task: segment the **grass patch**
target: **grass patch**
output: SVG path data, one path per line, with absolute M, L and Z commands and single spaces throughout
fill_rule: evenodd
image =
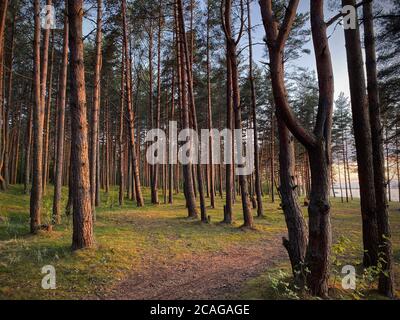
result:
M 127 200 L 123 206 L 119 208 L 117 189 L 112 189 L 109 194 L 101 194 L 101 206 L 96 210 L 97 218 L 94 231 L 96 243 L 96 248 L 71 252 L 72 223 L 71 218 L 63 216 L 63 223 L 55 228 L 51 233 L 42 232 L 35 236 L 29 235 L 29 196 L 23 193 L 23 186 L 11 186 L 7 193 L 0 193 L 0 299 L 80 299 L 94 295 L 98 292 L 107 292 L 133 270 L 140 272 L 147 268 L 146 261 L 149 257 L 160 263 L 192 254 L 223 251 L 228 245 L 248 245 L 286 232 L 284 217 L 279 207 L 279 199 L 273 204 L 267 198 L 264 205 L 266 217 L 261 219 L 255 219 L 256 231 L 244 231 L 239 228 L 242 223 L 240 200 L 234 205 L 235 223 L 230 226 L 218 223 L 223 219 L 223 200 L 218 198 L 215 209 L 208 208 L 208 213 L 211 217 L 211 224 L 203 224 L 198 221 L 186 218 L 187 212 L 182 194 L 175 196 L 173 205 L 152 205 L 147 202 L 145 208 L 137 208 L 134 202 Z M 361 230 L 361 219 L 358 201 L 343 204 L 332 198 L 332 214 L 333 240 L 335 244 L 344 234 L 352 244 L 340 258 L 340 264 L 359 264 L 362 253 Z M 290 285 L 290 271 L 288 261 L 278 261 L 276 265 L 259 276 L 246 282 L 241 292 L 233 293 L 233 297 L 249 299 L 278 299 L 297 298 L 280 285 Z M 400 267 L 400 212 L 398 203 L 392 203 L 390 209 L 395 262 L 396 284 L 399 289 Z M 41 285 L 42 275 L 41 268 L 46 265 L 54 265 L 57 276 L 57 290 L 42 290 Z M 49 187 L 43 201 L 43 223 L 50 221 L 53 189 Z M 342 292 L 336 282 L 332 282 L 332 297 L 337 298 L 353 298 L 350 293 Z M 372 288 L 370 292 L 362 298 L 377 298 Z M 67 190 L 63 191 L 63 206 L 65 206 Z M 144 189 L 145 198 L 149 199 L 149 190 Z
M 242 223 L 240 201 L 234 207 L 235 223 L 231 226 L 218 223 L 223 219 L 223 204 L 221 199 L 217 199 L 216 209 L 207 209 L 213 223 L 205 225 L 195 220 L 186 219 L 187 211 L 185 207 L 183 195 L 176 195 L 173 205 L 152 205 L 147 203 L 145 208 L 138 208 L 132 201 L 126 200 L 123 206 L 119 208 L 117 189 L 111 190 L 109 194 L 101 194 L 101 206 L 96 210 L 97 218 L 94 231 L 96 243 L 96 248 L 74 252 L 70 250 L 72 231 L 71 218 L 63 216 L 63 222 L 50 233 L 43 232 L 35 236 L 29 235 L 29 196 L 23 193 L 23 186 L 11 186 L 7 193 L 0 193 L 0 299 L 79 299 L 93 295 L 97 292 L 106 292 L 115 284 L 123 279 L 132 270 L 139 271 L 145 268 L 144 258 L 151 257 L 161 262 L 195 253 L 200 254 L 208 251 L 217 252 L 223 250 L 227 245 L 250 244 L 255 241 L 266 239 L 277 233 L 286 231 L 283 216 L 278 207 L 278 203 L 273 204 L 266 202 L 267 218 L 256 220 L 257 228 L 255 232 L 242 231 L 239 227 Z M 57 290 L 42 290 L 41 283 L 43 276 L 40 269 L 46 265 L 52 265 L 56 268 L 57 282 Z M 48 188 L 43 201 L 43 223 L 50 221 L 51 213 L 52 189 Z M 67 197 L 66 188 L 63 192 L 63 207 Z M 144 196 L 149 199 L 149 190 L 144 189 Z

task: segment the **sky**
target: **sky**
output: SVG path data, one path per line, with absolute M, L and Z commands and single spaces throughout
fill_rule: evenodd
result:
M 346 96 L 350 96 L 349 89 L 349 83 L 347 69 L 344 34 L 343 28 L 339 25 L 334 31 L 334 24 L 328 30 L 329 41 L 334 74 L 335 90 L 335 99 L 339 96 L 340 92 L 344 92 Z M 252 25 L 260 25 L 254 29 L 253 34 L 254 43 L 258 43 L 262 42 L 265 34 L 264 27 L 263 28 L 259 5 L 257 1 L 252 3 L 251 13 L 252 11 Z M 312 43 L 311 39 L 310 42 L 304 47 L 310 50 L 310 54 L 306 54 L 292 63 L 295 65 L 307 68 L 311 70 L 316 70 L 315 58 Z M 265 46 L 261 44 L 254 47 L 254 60 L 258 63 L 265 60 L 264 54 L 265 50 Z M 300 0 L 298 11 L 300 13 L 304 13 L 309 11 L 310 0 Z M 330 18 L 338 13 L 325 8 L 325 19 L 327 22 Z

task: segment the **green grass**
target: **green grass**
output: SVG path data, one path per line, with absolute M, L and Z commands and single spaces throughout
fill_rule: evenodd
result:
M 363 274 L 362 261 L 363 248 L 362 247 L 361 218 L 359 203 L 358 198 L 348 203 L 343 203 L 338 199 L 332 198 L 332 219 L 333 247 L 338 246 L 340 239 L 345 240 L 345 244 L 340 245 L 343 252 L 339 253 L 332 251 L 331 257 L 336 259 L 337 263 L 332 263 L 331 267 L 330 290 L 329 295 L 331 299 L 385 299 L 378 294 L 376 288 L 376 281 L 369 282 L 362 279 Z M 242 290 L 236 297 L 246 299 L 288 299 L 293 298 L 293 287 L 291 273 L 291 269 L 289 263 L 284 261 L 274 268 L 267 270 L 259 276 L 247 282 Z M 396 296 L 400 298 L 400 203 L 391 202 L 389 207 L 393 249 Z M 343 265 L 352 265 L 356 267 L 358 281 L 356 283 L 358 287 L 356 292 L 343 290 L 341 287 L 341 270 Z M 297 294 L 298 296 L 294 299 L 311 299 L 311 297 L 306 295 Z
M 117 191 L 113 190 L 107 195 L 101 194 L 102 204 L 96 211 L 97 217 L 95 232 L 96 248 L 74 252 L 70 251 L 71 239 L 71 219 L 64 216 L 62 225 L 56 227 L 51 233 L 43 232 L 36 236 L 29 235 L 29 196 L 24 194 L 21 186 L 13 186 L 5 193 L 0 193 L 0 215 L 3 221 L 0 225 L 0 299 L 46 299 L 51 298 L 64 299 L 68 298 L 77 299 L 108 289 L 123 278 L 129 271 L 142 269 L 143 257 L 151 256 L 160 262 L 193 252 L 197 253 L 222 250 L 225 246 L 252 242 L 261 239 L 265 239 L 276 233 L 284 232 L 285 228 L 283 217 L 278 208 L 278 204 L 269 205 L 267 218 L 257 220 L 257 231 L 244 231 L 240 229 L 241 215 L 239 204 L 235 206 L 236 222 L 231 226 L 221 225 L 222 215 L 222 201 L 218 200 L 216 208 L 207 210 L 212 222 L 209 226 L 194 220 L 186 219 L 187 211 L 184 206 L 183 195 L 175 196 L 173 205 L 162 205 L 156 206 L 148 204 L 143 208 L 137 208 L 133 202 L 127 201 L 123 207 L 119 207 Z M 53 265 L 57 273 L 57 290 L 42 290 L 41 285 L 41 267 L 48 264 Z M 43 223 L 50 221 L 52 191 L 50 187 L 43 202 Z M 64 190 L 63 205 L 65 205 L 66 191 Z M 145 190 L 145 198 L 149 198 L 148 190 Z
M 97 221 L 95 225 L 96 248 L 71 252 L 71 218 L 63 217 L 63 224 L 54 228 L 52 233 L 43 232 L 35 236 L 29 235 L 29 196 L 23 193 L 23 186 L 12 186 L 6 193 L 0 193 L 0 299 L 81 299 L 99 292 L 106 292 L 125 277 L 131 270 L 139 271 L 144 268 L 145 258 L 150 257 L 160 263 L 194 253 L 217 252 L 231 245 L 250 245 L 256 241 L 270 238 L 286 231 L 283 214 L 279 208 L 279 200 L 272 204 L 265 198 L 265 208 L 266 218 L 255 220 L 257 231 L 246 231 L 239 228 L 242 222 L 240 201 L 234 206 L 235 222 L 232 226 L 221 225 L 223 201 L 218 199 L 216 209 L 207 209 L 213 223 L 205 225 L 198 221 L 187 219 L 183 195 L 175 196 L 173 205 L 151 205 L 147 202 L 145 208 L 137 208 L 133 202 L 127 201 L 123 207 L 119 207 L 117 189 L 113 190 L 107 195 L 101 194 L 102 204 L 97 210 Z M 361 244 L 361 220 L 357 200 L 347 204 L 342 204 L 333 198 L 333 217 L 334 243 L 341 234 L 347 236 L 354 244 L 345 255 L 345 264 L 356 263 L 362 253 Z M 253 299 L 265 299 L 286 298 L 274 289 L 271 283 L 272 276 L 281 270 L 289 274 L 289 261 L 281 261 L 278 266 L 247 282 L 243 288 L 235 297 Z M 400 276 L 400 215 L 398 204 L 391 204 L 391 217 L 393 236 L 396 274 Z M 57 290 L 42 290 L 41 285 L 41 267 L 51 264 L 57 269 Z M 43 224 L 50 221 L 52 202 L 52 190 L 50 186 L 43 202 Z M 66 199 L 66 190 L 63 192 L 63 207 Z M 146 199 L 150 199 L 148 190 L 144 190 Z

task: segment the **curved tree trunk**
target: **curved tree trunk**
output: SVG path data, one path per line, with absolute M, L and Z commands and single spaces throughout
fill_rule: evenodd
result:
M 311 14 L 311 27 L 318 74 L 319 88 L 319 97 L 318 110 L 314 132 L 312 133 L 302 126 L 294 114 L 289 104 L 284 80 L 283 59 L 284 46 L 295 19 L 299 0 L 291 0 L 286 10 L 282 25 L 278 26 L 273 13 L 271 0 L 262 0 L 260 3 L 264 26 L 267 36 L 267 42 L 270 55 L 271 76 L 274 99 L 280 117 L 293 134 L 307 149 L 310 161 L 311 177 L 311 186 L 309 212 L 309 241 L 306 254 L 306 265 L 310 271 L 307 277 L 307 285 L 311 294 L 324 297 L 328 295 L 329 262 L 328 260 L 331 244 L 330 206 L 329 199 L 329 193 L 331 157 L 331 138 L 333 99 L 334 94 L 332 65 L 323 11 L 324 0 L 310 0 Z

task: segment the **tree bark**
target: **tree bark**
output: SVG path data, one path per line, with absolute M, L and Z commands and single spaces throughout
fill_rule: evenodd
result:
M 366 58 L 367 82 L 370 121 L 372 142 L 373 158 L 374 180 L 375 191 L 379 249 L 378 256 L 382 265 L 379 277 L 379 283 L 378 288 L 380 293 L 392 298 L 394 294 L 394 284 L 393 263 L 390 226 L 389 225 L 389 219 L 388 204 L 386 194 L 386 189 L 384 167 L 383 138 L 383 130 L 381 120 L 381 111 L 379 97 L 377 74 L 377 65 L 375 43 L 375 35 L 373 21 L 373 17 L 372 2 L 367 2 L 363 4 L 364 26 L 364 39 Z
M 228 63 L 230 63 L 232 84 L 232 97 L 234 117 L 234 125 L 235 129 L 242 129 L 240 96 L 237 51 L 237 45 L 241 37 L 241 31 L 238 37 L 236 40 L 232 36 L 232 17 L 231 19 L 232 4 L 232 0 L 225 0 L 225 7 L 223 10 L 222 22 L 227 44 L 227 53 Z M 253 227 L 253 217 L 251 212 L 250 205 L 247 178 L 240 174 L 239 179 L 244 222 L 243 226 L 251 228 Z M 241 0 L 241 9 L 242 13 L 241 20 L 242 28 L 244 23 L 243 10 L 243 1 Z
M 179 49 L 178 52 L 178 61 L 179 81 L 181 105 L 182 121 L 182 125 L 183 129 L 190 129 L 189 109 L 187 99 L 187 93 L 185 83 L 190 80 L 187 79 L 187 73 L 185 72 L 186 62 L 187 57 L 184 52 L 184 40 L 182 36 L 181 25 L 183 21 L 183 12 L 181 0 L 178 0 L 177 3 L 176 21 L 177 35 L 177 40 Z M 194 190 L 192 171 L 192 164 L 184 164 L 183 166 L 184 192 L 188 214 L 188 218 L 197 218 L 198 214 L 196 206 L 196 202 Z
M 40 44 L 40 5 L 39 0 L 34 0 L 34 18 L 35 22 L 34 39 L 34 95 L 35 103 L 33 111 L 33 154 L 32 177 L 32 185 L 30 201 L 30 233 L 36 233 L 41 222 L 42 188 L 42 165 L 43 131 L 43 113 L 44 113 L 42 100 L 41 89 Z
M 253 45 L 251 29 L 252 27 L 251 23 L 250 0 L 247 0 L 248 26 L 249 52 L 249 75 L 251 94 L 251 105 L 254 135 L 254 162 L 255 167 L 254 171 L 255 181 L 255 188 L 254 188 L 256 196 L 257 204 L 257 217 L 264 217 L 262 198 L 261 187 L 261 179 L 259 159 L 259 148 L 258 133 L 256 97 L 255 86 L 254 82 L 253 69 L 253 50 L 252 45 Z
M 43 155 L 43 194 L 46 195 L 46 189 L 48 177 L 49 148 L 49 142 L 50 120 L 51 114 L 52 92 L 53 78 L 54 56 L 54 34 L 52 31 L 51 38 L 51 45 L 50 62 L 48 87 L 48 91 L 46 99 L 45 107 L 44 132 Z
M 210 41 L 210 28 L 211 30 L 210 21 L 210 0 L 208 0 L 207 5 L 208 5 L 207 10 L 207 45 L 206 43 L 207 49 L 207 113 L 208 129 L 211 130 L 212 128 L 212 103 L 211 80 L 211 74 Z M 215 167 L 213 161 L 213 138 L 210 134 L 209 143 L 209 162 L 210 162 L 208 166 L 209 170 L 208 175 L 209 173 L 209 188 L 210 202 L 211 208 L 215 208 L 215 173 L 214 171 Z
M 125 50 L 126 54 L 125 61 L 125 71 L 126 91 L 129 119 L 129 130 L 130 146 L 132 150 L 132 167 L 135 186 L 135 191 L 137 206 L 140 207 L 144 206 L 144 202 L 142 194 L 139 172 L 139 168 L 137 160 L 136 147 L 135 139 L 134 118 L 134 113 L 132 107 L 132 103 L 131 90 L 132 86 L 131 75 L 131 69 L 130 60 L 128 54 L 129 51 L 128 48 L 127 21 L 126 16 L 126 0 L 122 0 L 122 5 L 123 29 L 123 34 Z
M 32 129 L 32 125 L 33 111 L 32 105 L 29 111 L 29 115 L 26 128 L 25 150 L 24 169 L 24 193 L 27 194 L 29 193 L 30 173 L 31 153 Z
M 10 50 L 8 62 L 8 77 L 7 92 L 7 96 L 4 113 L 4 150 L 2 159 L 3 161 L 3 168 L 4 184 L 5 190 L 10 183 L 10 154 L 12 146 L 12 137 L 9 126 L 9 119 L 12 112 L 13 100 L 13 79 L 14 71 L 13 71 L 15 48 L 15 24 L 16 14 L 14 11 L 13 15 L 10 30 L 11 28 L 10 45 L 11 49 Z M 7 62 L 5 58 L 3 59 Z
M 68 0 L 69 30 L 69 42 L 71 75 L 71 98 L 70 102 L 71 118 L 71 135 L 72 179 L 73 221 L 73 230 L 72 249 L 75 250 L 93 246 L 94 242 L 93 235 L 93 224 L 90 185 L 88 142 L 88 128 L 86 112 L 85 72 L 84 67 L 84 57 L 82 27 L 82 22 L 84 11 L 82 6 L 83 0 Z
M 369 118 L 365 82 L 361 43 L 358 24 L 355 29 L 344 29 L 346 47 L 348 70 L 350 85 L 351 100 L 353 119 L 353 126 L 355 139 L 359 181 L 363 232 L 364 255 L 363 262 L 365 267 L 376 265 L 378 258 L 378 236 L 376 214 L 376 201 L 374 181 L 373 156 L 372 158 L 371 128 Z M 342 5 L 355 5 L 355 0 L 342 0 Z
M 271 173 L 271 202 L 274 203 L 275 201 L 275 190 L 274 186 L 275 182 L 275 124 L 274 109 L 274 105 L 272 101 L 271 104 L 271 129 L 270 140 L 271 145 L 270 154 L 270 163 L 271 169 L 270 167 Z
M 123 141 L 125 117 L 124 118 L 125 112 L 125 93 L 124 88 L 125 84 L 124 55 L 125 53 L 122 54 L 121 69 L 121 86 L 120 91 L 121 89 L 120 96 L 121 94 L 120 101 L 120 117 L 119 140 L 119 172 L 120 176 L 119 189 L 119 205 L 122 206 L 124 201 L 124 178 L 125 180 L 124 171 L 124 148 Z M 128 183 L 129 185 L 129 180 Z
M 161 38 L 162 28 L 161 23 L 162 19 L 161 14 L 162 14 L 161 7 L 161 1 L 159 1 L 159 8 L 158 27 L 157 50 L 157 95 L 156 118 L 156 129 L 160 129 L 161 113 Z M 152 204 L 159 204 L 158 189 L 159 168 L 158 164 L 154 164 L 152 170 L 153 174 L 151 188 L 151 200 Z
M 175 121 L 175 68 L 176 67 L 172 66 L 171 74 L 172 78 L 171 83 L 171 113 L 170 117 L 171 121 Z M 169 204 L 173 204 L 173 193 L 174 187 L 175 165 L 173 164 L 169 164 L 169 177 L 168 181 L 169 184 L 168 201 Z M 176 39 L 176 31 L 175 29 L 173 43 L 175 43 Z M 176 177 L 175 183 L 179 183 L 179 179 L 180 178 Z M 169 138 L 170 140 L 171 135 L 170 131 L 169 133 L 168 131 Z
M 233 168 L 232 158 L 232 154 L 230 151 L 228 154 L 230 158 L 225 160 L 227 162 L 225 166 L 225 189 L 226 197 L 224 209 L 224 218 L 223 222 L 229 224 L 233 223 L 233 211 L 232 213 L 233 205 L 233 195 L 234 191 L 233 186 L 233 173 L 232 166 Z M 232 114 L 232 88 L 231 65 L 229 61 L 228 54 L 226 52 L 226 62 L 227 66 L 226 79 L 226 109 L 226 116 L 227 126 L 228 132 L 232 132 L 233 127 Z M 232 139 L 232 134 L 229 138 Z
M 93 213 L 93 218 L 95 221 L 96 215 L 95 211 L 96 205 L 96 193 L 97 171 L 97 163 L 98 143 L 99 121 L 100 99 L 101 78 L 102 60 L 102 0 L 97 0 L 97 15 L 96 38 L 96 54 L 94 70 L 94 80 L 93 99 L 91 123 L 90 169 L 91 200 Z
M 282 201 L 282 205 L 288 230 L 288 239 L 283 238 L 283 244 L 287 251 L 290 259 L 293 274 L 296 281 L 300 286 L 304 284 L 305 278 L 304 267 L 307 244 L 307 230 L 306 223 L 299 204 L 297 194 L 295 191 L 294 174 L 294 165 L 295 165 L 293 153 L 294 140 L 283 121 L 278 120 L 279 144 L 280 184 L 279 189 Z
M 66 98 L 67 80 L 68 60 L 69 32 L 68 13 L 65 11 L 64 18 L 64 25 L 63 46 L 62 61 L 59 84 L 58 110 L 57 125 L 57 145 L 55 146 L 57 154 L 56 155 L 56 169 L 53 204 L 53 223 L 58 225 L 61 221 L 61 211 L 60 206 L 62 191 L 62 181 L 64 158 L 65 123 L 65 114 Z
M 185 66 L 189 97 L 189 103 L 193 128 L 198 133 L 198 125 L 196 111 L 195 101 L 193 87 L 193 78 L 191 62 L 187 42 L 183 14 L 182 2 L 179 0 L 178 3 L 178 14 L 180 30 L 180 36 L 181 44 L 183 52 L 182 53 L 184 58 Z M 200 161 L 198 161 L 196 168 L 193 166 L 196 172 L 200 202 L 201 220 L 203 222 L 208 222 L 206 211 L 205 199 L 203 185 L 203 174 L 201 168 Z M 195 152 L 199 153 L 199 148 Z
M 3 81 L 4 71 L 3 62 L 4 64 L 4 37 L 6 21 L 8 5 L 8 0 L 3 0 L 0 5 L 0 125 L 1 123 L 0 130 L 0 190 L 5 190 L 5 182 L 4 178 L 2 174 L 3 163 L 3 159 L 5 148 L 5 135 L 3 131 L 4 121 L 3 117 L 4 99 Z

